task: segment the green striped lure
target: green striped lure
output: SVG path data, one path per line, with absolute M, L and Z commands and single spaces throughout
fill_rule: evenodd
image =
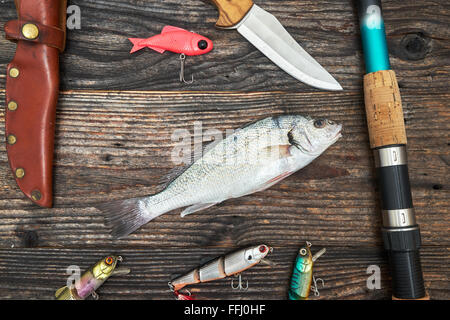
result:
M 311 291 L 313 291 L 316 296 L 319 296 L 318 286 L 317 283 L 318 281 L 322 282 L 322 287 L 324 283 L 322 279 L 318 278 L 316 279 L 313 274 L 313 266 L 315 261 L 326 252 L 325 248 L 322 249 L 313 256 L 310 249 L 311 247 L 311 243 L 308 242 L 300 249 L 294 266 L 293 273 L 291 278 L 290 287 L 288 295 L 290 300 L 307 300 Z

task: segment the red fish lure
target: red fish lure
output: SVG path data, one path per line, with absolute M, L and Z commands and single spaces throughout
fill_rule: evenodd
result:
M 177 27 L 169 26 L 165 26 L 162 30 L 161 34 L 156 35 L 147 39 L 129 38 L 129 39 L 134 45 L 130 53 L 133 53 L 146 47 L 154 50 L 160 53 L 167 51 L 183 54 L 190 56 L 201 55 L 210 52 L 213 48 L 213 44 L 211 40 L 198 34 Z

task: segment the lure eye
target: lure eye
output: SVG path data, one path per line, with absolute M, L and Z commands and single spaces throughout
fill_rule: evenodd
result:
M 326 123 L 324 120 L 320 119 L 319 119 L 314 122 L 314 126 L 317 128 L 321 128 L 325 127 Z
M 105 263 L 109 265 L 111 265 L 113 262 L 114 261 L 112 257 L 108 257 L 105 259 Z
M 248 257 L 249 262 L 251 259 L 252 261 L 252 256 L 250 254 Z
M 266 252 L 267 248 L 264 246 L 260 246 L 259 249 L 260 252 L 262 253 Z
M 200 40 L 198 43 L 198 48 L 202 50 L 204 50 L 208 48 L 208 44 L 207 41 L 203 40 Z
M 305 256 L 307 254 L 307 250 L 304 248 L 302 248 L 299 253 L 303 256 Z

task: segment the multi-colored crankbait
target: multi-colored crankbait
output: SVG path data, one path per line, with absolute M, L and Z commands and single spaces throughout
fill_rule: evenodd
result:
M 83 300 L 92 295 L 94 299 L 98 299 L 98 294 L 94 291 L 97 289 L 111 276 L 118 275 L 122 275 L 130 273 L 130 269 L 126 268 L 116 268 L 118 261 L 122 262 L 122 256 L 108 256 L 98 262 L 81 275 L 81 276 L 72 286 L 65 286 L 57 290 L 55 294 L 57 300 Z
M 179 290 L 189 285 L 221 279 L 235 275 L 236 276 L 259 263 L 264 262 L 268 264 L 272 264 L 274 263 L 264 258 L 274 250 L 266 245 L 262 244 L 258 246 L 246 248 L 217 258 L 207 263 L 200 267 L 193 270 L 186 274 L 176 278 L 168 283 L 170 290 L 174 293 L 178 300 L 191 300 L 193 299 L 188 291 L 188 295 L 180 293 Z M 232 283 L 233 289 L 247 290 L 242 286 L 240 278 L 240 284 L 234 288 Z
M 300 249 L 295 264 L 291 280 L 289 294 L 289 300 L 307 300 L 311 291 L 313 291 L 316 296 L 319 296 L 318 286 L 317 283 L 318 281 L 322 282 L 323 287 L 323 280 L 319 278 L 317 280 L 313 275 L 313 266 L 315 261 L 326 252 L 325 248 L 322 249 L 313 256 L 310 249 L 312 243 L 306 242 L 305 246 Z

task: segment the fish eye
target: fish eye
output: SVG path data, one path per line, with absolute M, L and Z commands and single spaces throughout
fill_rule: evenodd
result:
M 302 248 L 299 253 L 303 256 L 305 256 L 307 254 L 307 250 L 304 248 Z
M 259 249 L 260 252 L 263 253 L 266 251 L 266 247 L 264 246 L 260 246 Z
M 324 120 L 320 119 L 319 119 L 314 122 L 314 126 L 317 128 L 321 128 L 325 127 L 326 123 Z
M 105 259 L 105 263 L 109 265 L 111 265 L 113 263 L 114 259 L 112 257 L 108 257 Z
M 207 41 L 203 40 L 200 40 L 198 43 L 198 48 L 202 50 L 204 50 L 208 48 L 208 44 Z

